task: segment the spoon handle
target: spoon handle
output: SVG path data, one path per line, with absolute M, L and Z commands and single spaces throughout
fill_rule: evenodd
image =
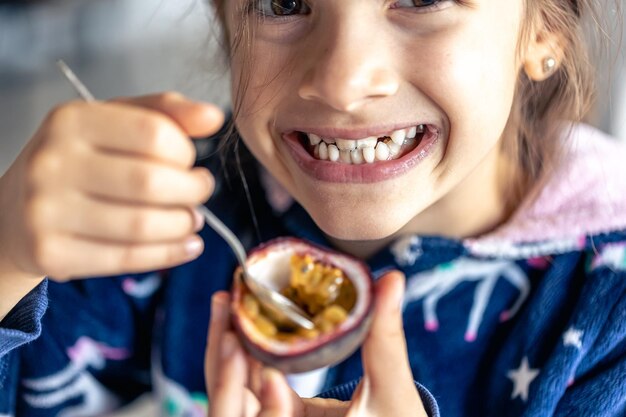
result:
M 56 63 L 62 72 L 75 89 L 76 91 L 83 100 L 87 102 L 92 102 L 96 101 L 95 97 L 63 60 L 59 59 Z
M 247 256 L 246 252 L 238 238 L 233 233 L 214 213 L 203 205 L 200 205 L 195 208 L 204 216 L 207 223 L 225 240 L 235 253 L 238 261 L 244 270 L 245 275 L 247 276 L 246 266 L 245 265 Z

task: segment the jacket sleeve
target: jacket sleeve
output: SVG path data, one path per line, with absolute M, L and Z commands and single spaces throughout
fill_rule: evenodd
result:
M 19 358 L 16 351 L 19 347 L 34 340 L 41 335 L 41 322 L 48 304 L 47 292 L 48 288 L 48 281 L 44 280 L 15 306 L 0 323 L 0 415 L 15 415 L 15 400 L 19 370 Z
M 0 361 L 11 351 L 23 345 L 36 339 L 41 333 L 41 321 L 48 304 L 47 292 L 48 288 L 48 284 L 47 279 L 43 281 L 19 302 L 0 323 Z M 0 374 L 0 382 L 2 378 L 2 374 Z
M 60 283 L 50 280 L 44 281 L 16 305 L 0 324 L 0 417 L 19 415 L 54 415 L 69 409 L 76 415 L 104 415 L 128 403 L 150 389 L 150 356 L 153 322 L 159 298 L 162 273 L 149 273 L 138 275 L 97 278 Z

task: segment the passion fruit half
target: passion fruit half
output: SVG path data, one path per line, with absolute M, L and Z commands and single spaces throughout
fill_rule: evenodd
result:
M 260 246 L 250 252 L 247 263 L 249 273 L 265 285 L 285 295 L 307 312 L 316 326 L 314 330 L 306 330 L 281 321 L 262 306 L 241 280 L 241 268 L 235 272 L 232 300 L 233 324 L 246 350 L 255 358 L 286 373 L 300 373 L 335 364 L 346 358 L 359 347 L 367 333 L 373 309 L 373 279 L 368 267 L 361 260 L 294 238 L 278 238 Z

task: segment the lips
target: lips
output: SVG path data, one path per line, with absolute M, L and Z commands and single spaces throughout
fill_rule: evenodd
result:
M 308 175 L 320 181 L 339 183 L 372 183 L 388 180 L 404 174 L 430 155 L 440 135 L 440 129 L 432 124 L 417 124 L 407 127 L 390 131 L 388 133 L 370 134 L 366 131 L 359 132 L 335 131 L 319 131 L 315 132 L 293 131 L 283 134 L 283 138 L 291 155 L 300 168 Z M 345 137 L 332 138 L 331 133 L 339 133 Z M 345 138 L 350 135 L 352 139 Z

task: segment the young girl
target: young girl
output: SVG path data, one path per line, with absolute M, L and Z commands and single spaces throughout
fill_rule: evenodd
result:
M 626 198 L 625 149 L 579 121 L 589 108 L 592 72 L 582 43 L 583 23 L 593 17 L 594 0 L 214 0 L 232 70 L 233 122 L 245 145 L 242 155 L 228 153 L 225 167 L 216 153 L 201 159 L 203 167 L 192 167 L 195 156 L 190 138 L 211 135 L 222 126 L 223 116 L 215 107 L 172 94 L 89 104 L 68 102 L 52 112 L 0 183 L 0 415 L 102 416 L 150 389 L 155 392 L 164 415 L 187 416 L 205 415 L 208 394 L 210 416 L 623 416 L 626 412 Z M 361 351 L 334 367 L 287 379 L 247 358 L 229 326 L 227 293 L 236 261 L 225 243 L 203 224 L 193 207 L 209 198 L 208 205 L 251 247 L 274 236 L 296 235 L 365 259 L 378 279 L 374 323 Z M 238 164 L 247 181 L 248 194 L 233 176 Z

